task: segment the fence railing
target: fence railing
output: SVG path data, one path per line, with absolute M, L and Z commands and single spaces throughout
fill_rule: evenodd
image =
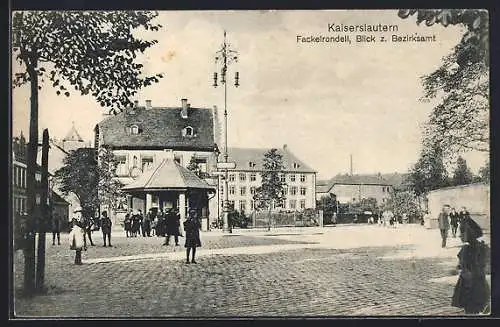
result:
M 307 212 L 254 212 L 250 214 L 250 221 L 247 228 L 256 228 L 279 227 L 303 227 L 322 226 L 322 212 L 318 211 L 311 211 Z

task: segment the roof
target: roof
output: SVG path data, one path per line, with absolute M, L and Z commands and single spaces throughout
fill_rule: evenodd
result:
M 51 193 L 52 201 L 55 203 L 60 204 L 69 205 L 69 202 L 67 201 L 58 194 L 52 190 Z
M 82 138 L 78 132 L 73 122 L 71 128 L 64 138 L 63 141 L 73 141 L 84 142 Z
M 362 174 L 356 175 L 340 174 L 327 181 L 321 181 L 316 184 L 316 193 L 328 193 L 334 185 L 372 185 L 393 186 L 379 174 Z
M 214 187 L 209 185 L 207 182 L 201 179 L 193 172 L 181 166 L 171 158 L 168 158 L 161 161 L 155 168 L 148 171 L 139 176 L 137 179 L 122 188 L 123 191 L 142 190 L 148 190 L 189 189 L 214 189 Z
M 188 107 L 188 118 L 181 118 L 181 108 L 159 107 L 154 107 L 147 109 L 144 107 L 137 107 L 135 108 L 130 108 L 116 115 L 108 117 L 98 124 L 100 137 L 102 134 L 101 145 L 109 145 L 116 148 L 132 148 L 136 147 L 151 148 L 188 148 L 205 149 L 211 151 L 214 147 L 215 142 L 214 135 L 213 116 L 212 109 Z M 182 135 L 182 130 L 189 126 L 193 127 L 194 137 L 187 137 Z M 140 133 L 136 135 L 130 134 L 129 129 L 135 124 L 139 129 Z
M 390 173 L 386 174 L 382 174 L 382 178 L 388 182 L 391 185 L 396 188 L 401 187 L 407 184 L 406 179 L 408 176 L 408 174 L 398 173 Z
M 228 162 L 236 162 L 236 171 L 240 170 L 247 171 L 263 171 L 264 169 L 263 164 L 264 154 L 271 149 L 267 148 L 228 148 Z M 283 158 L 283 163 L 285 167 L 284 171 L 288 172 L 307 173 L 315 173 L 315 171 L 298 158 L 292 153 L 289 150 L 277 149 Z M 294 167 L 294 163 L 298 165 Z

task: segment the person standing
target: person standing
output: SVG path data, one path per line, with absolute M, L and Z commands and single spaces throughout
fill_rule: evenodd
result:
M 106 237 L 108 240 L 108 246 L 112 248 L 111 239 L 112 220 L 108 217 L 107 211 L 103 211 L 102 213 L 101 224 L 101 229 L 102 231 L 104 244 L 103 247 L 106 247 Z
M 184 228 L 186 237 L 185 241 L 186 255 L 186 264 L 192 263 L 196 264 L 195 257 L 197 247 L 201 247 L 200 233 L 199 232 L 201 225 L 197 216 L 197 212 L 195 209 L 191 209 L 188 215 L 188 219 L 184 223 Z M 189 261 L 190 253 L 191 251 L 191 262 Z
M 139 235 L 143 234 L 143 229 L 142 225 L 143 223 L 144 217 L 142 213 L 142 209 L 141 211 L 139 208 L 137 216 L 138 221 L 137 226 L 137 232 Z
M 150 209 L 148 213 L 145 216 L 142 225 L 142 231 L 143 237 L 150 237 L 151 235 L 151 221 L 153 218 L 153 209 Z
M 462 225 L 462 222 L 470 218 L 470 214 L 467 210 L 466 207 L 462 206 L 460 211 L 459 213 L 459 217 L 458 221 L 460 226 Z M 462 229 L 463 228 L 460 228 L 460 232 Z
M 483 242 L 478 240 L 483 234 L 482 230 L 478 224 L 469 216 L 464 219 L 460 226 L 460 236 L 464 244 L 458 254 L 460 274 L 454 289 L 452 300 L 452 306 L 464 309 L 466 314 L 477 314 L 483 311 L 488 307 L 490 295 L 490 289 L 486 279 L 485 269 L 488 262 L 489 247 Z
M 449 212 L 450 206 L 448 205 L 444 205 L 441 212 L 438 217 L 438 223 L 441 235 L 442 241 L 442 248 L 445 248 L 447 240 L 449 228 L 450 228 L 449 216 Z
M 455 208 L 451 208 L 451 211 L 449 215 L 452 234 L 453 238 L 457 237 L 456 236 L 458 225 L 459 219 L 459 215 L 455 210 Z
M 86 250 L 86 244 L 84 235 L 84 231 L 79 225 L 78 220 L 74 218 L 72 222 L 73 227 L 69 234 L 70 244 L 70 249 L 75 251 L 75 256 L 74 265 L 82 265 L 82 250 Z
M 180 215 L 178 211 L 174 208 L 173 208 L 171 209 L 170 209 L 166 216 L 166 237 L 164 245 L 168 246 L 170 241 L 170 237 L 174 235 L 175 245 L 179 247 L 179 239 L 180 219 Z
M 128 213 L 125 215 L 124 222 L 124 228 L 126 233 L 126 237 L 132 236 L 131 228 L 132 224 L 131 217 L 130 218 L 130 213 Z
M 61 222 L 59 214 L 57 213 L 58 212 L 54 213 L 52 221 L 52 235 L 53 240 L 52 245 L 55 245 L 55 242 L 57 236 L 57 242 L 59 246 L 60 244 L 60 234 Z

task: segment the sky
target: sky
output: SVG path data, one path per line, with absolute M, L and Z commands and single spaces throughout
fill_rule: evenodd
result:
M 222 45 L 224 29 L 231 47 L 239 53 L 239 61 L 230 66 L 227 95 L 228 125 L 228 147 L 266 148 L 288 146 L 289 150 L 318 172 L 318 178 L 329 178 L 339 173 L 349 173 L 352 154 L 354 173 L 377 173 L 406 172 L 418 158 L 421 147 L 421 128 L 432 108 L 432 103 L 423 103 L 418 100 L 422 95 L 421 77 L 439 67 L 441 60 L 459 42 L 464 30 L 455 26 L 417 26 L 414 18 L 400 19 L 395 10 L 345 11 L 162 11 L 155 21 L 164 27 L 158 32 L 136 32 L 142 37 L 158 40 L 158 44 L 148 50 L 139 60 L 145 64 L 145 74 L 165 73 L 164 77 L 159 83 L 141 90 L 136 98 L 142 104 L 149 98 L 154 106 L 180 106 L 182 98 L 187 98 L 192 107 L 212 107 L 216 104 L 221 114 L 224 107 L 224 89 L 213 87 L 213 73 L 217 68 L 214 61 L 215 53 Z M 50 85 L 40 90 L 39 129 L 48 128 L 51 136 L 61 139 L 69 130 L 73 121 L 84 140 L 93 141 L 93 128 L 103 117 L 105 110 L 90 96 L 72 95 L 68 98 L 56 95 Z M 13 135 L 28 134 L 29 118 L 29 86 L 13 89 Z M 390 39 L 392 34 L 405 35 L 436 35 L 436 42 L 406 43 L 387 42 L 355 43 L 356 34 L 382 36 Z M 398 32 L 352 33 L 329 33 L 328 23 L 353 25 L 362 24 L 376 24 L 397 25 Z M 323 36 L 350 35 L 352 43 L 297 43 L 297 36 Z M 475 173 L 487 158 L 484 154 L 469 153 L 464 156 Z M 240 88 L 233 87 L 234 71 L 240 74 Z M 13 72 L 20 68 L 13 63 Z

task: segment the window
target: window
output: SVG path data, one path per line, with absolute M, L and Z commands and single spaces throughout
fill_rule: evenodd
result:
M 296 195 L 297 193 L 297 187 L 293 186 L 290 188 L 290 195 Z
M 153 157 L 143 157 L 142 160 L 142 172 L 147 171 L 153 168 Z
M 134 155 L 133 158 L 133 167 L 138 167 L 138 161 L 137 156 Z
M 17 175 L 18 169 L 15 165 L 14 167 L 13 172 L 13 185 L 16 186 L 17 186 Z
M 229 189 L 229 193 L 230 195 L 234 195 L 235 193 L 235 187 L 234 186 L 230 186 Z
M 306 180 L 306 175 L 302 174 L 300 176 L 300 180 L 301 182 L 305 182 Z
M 286 181 L 286 175 L 285 174 L 281 174 L 280 177 L 280 182 L 285 183 Z
M 242 212 L 246 211 L 246 200 L 240 200 L 239 203 L 239 211 Z
M 249 162 L 248 165 L 249 168 L 252 168 L 256 166 L 257 165 L 253 162 Z
M 239 173 L 239 180 L 241 181 L 245 181 L 246 179 L 246 174 L 244 173 Z
M 25 169 L 21 169 L 21 180 L 22 184 L 21 182 L 21 187 L 25 188 L 27 187 L 26 184 L 26 171 Z
M 234 182 L 235 180 L 235 174 L 229 174 L 228 179 L 229 182 Z
M 300 194 L 302 195 L 306 195 L 306 188 L 305 187 L 301 187 L 300 190 Z
M 127 175 L 126 158 L 125 156 L 117 156 L 116 159 L 116 167 L 117 165 L 116 174 L 118 176 L 122 176 Z
M 306 201 L 304 200 L 300 200 L 300 209 L 305 209 L 306 205 Z
M 21 199 L 21 212 L 25 212 L 26 210 L 26 199 Z
M 228 200 L 228 205 L 229 209 L 234 209 L 235 203 L 235 201 L 233 200 Z
M 199 171 L 203 173 L 207 173 L 207 164 L 208 158 L 204 157 L 197 157 L 193 158 L 193 159 L 196 164 L 197 164 Z
M 290 200 L 289 203 L 289 209 L 296 209 L 296 200 Z
M 256 174 L 255 173 L 251 173 L 250 176 L 250 180 L 251 182 L 255 182 L 256 180 Z
M 130 129 L 130 133 L 133 135 L 138 135 L 139 133 L 139 127 L 136 125 L 132 125 Z
M 290 176 L 290 180 L 291 182 L 295 182 L 296 178 L 295 174 L 291 174 Z
M 250 194 L 253 195 L 254 195 L 256 191 L 256 187 L 250 187 Z
M 188 126 L 184 128 L 182 132 L 182 135 L 186 137 L 193 137 L 194 135 L 194 129 L 190 126 Z
M 245 196 L 246 194 L 246 187 L 240 187 L 240 194 L 241 196 Z
M 286 187 L 283 187 L 283 193 L 285 196 L 288 195 L 288 187 L 284 186 Z
M 296 169 L 300 167 L 300 165 L 299 164 L 294 162 L 293 164 L 293 168 Z
M 255 202 L 256 201 L 252 200 L 250 202 L 250 210 L 253 210 L 251 211 L 255 210 Z

